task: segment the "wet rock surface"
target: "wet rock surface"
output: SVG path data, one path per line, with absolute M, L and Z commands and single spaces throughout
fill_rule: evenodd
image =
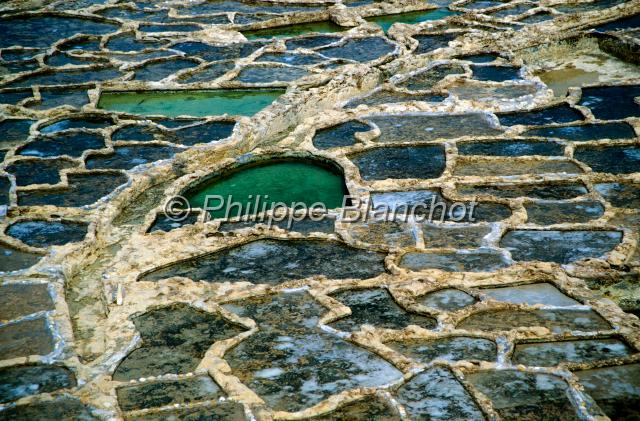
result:
M 155 2 L 11 0 L 0 5 L 0 196 L 0 380 L 1 419 L 230 419 L 550 419 L 635 418 L 638 410 L 639 286 L 639 136 L 638 3 L 619 0 L 588 2 L 395 2 L 362 0 Z M 190 203 L 190 210 L 173 215 L 170 197 L 214 193 L 222 186 L 244 204 L 266 194 L 285 205 L 280 212 L 251 206 L 249 221 L 201 209 L 204 202 Z M 323 202 L 329 210 L 298 218 L 295 203 Z M 377 206 L 413 208 L 388 218 L 371 218 Z M 239 185 L 235 169 L 250 170 Z M 370 219 L 349 221 L 355 213 L 369 214 Z
M 18 283 L 16 284 L 5 284 L 0 287 L 0 320 L 10 320 L 14 319 L 41 311 L 53 310 L 54 303 L 46 284 L 38 284 Z
M 620 232 L 610 231 L 511 231 L 503 237 L 501 244 L 512 253 L 514 260 L 532 260 L 549 261 L 564 264 L 581 259 L 593 257 L 599 257 L 611 250 L 620 243 L 622 236 Z
M 82 223 L 50 221 L 26 221 L 12 224 L 5 232 L 10 236 L 16 238 L 33 247 L 46 247 L 54 245 L 63 245 L 72 242 L 80 241 L 85 237 L 88 227 Z
M 118 366 L 113 375 L 114 380 L 132 380 L 142 377 L 155 376 L 169 373 L 184 374 L 195 369 L 207 350 L 213 342 L 234 336 L 242 331 L 240 327 L 233 324 L 216 314 L 210 314 L 185 305 L 177 305 L 153 310 L 136 317 L 133 321 L 142 338 L 141 346 L 130 353 Z M 138 392 L 143 396 L 150 392 Z
M 0 400 L 4 403 L 16 400 L 23 397 L 40 393 L 52 392 L 61 389 L 73 387 L 76 385 L 76 379 L 72 372 L 65 368 L 58 366 L 36 365 L 24 365 L 11 367 L 0 370 Z
M 546 283 L 536 283 L 532 284 L 508 287 L 494 288 L 486 288 L 481 291 L 492 299 L 499 301 L 520 304 L 526 304 L 531 305 L 540 304 L 559 307 L 563 307 L 579 305 L 580 303 L 560 291 L 553 285 Z
M 596 313 L 590 310 L 540 310 L 526 311 L 518 310 L 514 311 L 502 310 L 500 311 L 489 311 L 477 313 L 462 321 L 457 327 L 465 330 L 506 331 L 523 327 L 545 327 L 555 333 L 568 332 L 576 330 L 585 332 L 597 330 L 607 330 L 609 327 L 604 319 Z
M 414 359 L 426 363 L 436 359 L 450 361 L 457 361 L 461 360 L 472 361 L 495 361 L 497 357 L 496 344 L 489 340 L 481 338 L 464 337 L 453 337 L 434 340 L 410 340 L 399 342 L 391 342 L 386 344 L 401 353 Z
M 40 355 L 45 356 L 54 350 L 54 342 L 51 331 L 44 316 L 38 318 L 22 320 L 0 326 L 0 332 L 2 335 L 2 341 L 0 341 L 0 356 L 4 359 L 9 359 L 17 357 L 24 357 L 32 355 Z
M 210 282 L 243 281 L 258 283 L 277 283 L 289 280 L 321 275 L 329 279 L 359 278 L 364 279 L 376 276 L 384 272 L 383 254 L 350 247 L 341 243 L 309 240 L 260 240 L 183 262 L 145 274 L 141 279 L 145 281 L 156 281 L 176 276 L 185 277 L 195 280 L 205 280 Z M 345 267 L 336 266 L 334 258 L 338 258 Z
M 576 420 L 580 418 L 571 411 L 572 406 L 566 393 L 567 384 L 558 377 L 546 374 L 527 373 L 507 370 L 501 371 L 481 372 L 470 377 L 469 381 L 483 393 L 491 398 L 494 408 L 502 417 L 507 418 L 535 417 L 541 419 L 547 419 Z
M 419 147 L 392 147 L 376 148 L 349 157 L 359 169 L 361 177 L 365 180 L 406 179 L 421 179 L 436 178 L 440 176 L 445 166 L 445 159 L 444 150 L 438 146 L 423 146 Z
M 318 320 L 324 309 L 305 292 L 296 292 L 235 303 L 226 308 L 256 321 L 260 330 L 231 350 L 225 357 L 237 376 L 254 390 L 275 409 L 294 411 L 313 405 L 330 395 L 357 387 L 372 387 L 398 381 L 401 373 L 388 363 L 375 355 L 319 329 Z
M 351 309 L 351 315 L 346 318 L 332 323 L 331 326 L 337 329 L 349 332 L 359 330 L 360 326 L 364 324 L 371 325 L 377 328 L 390 329 L 401 329 L 409 325 L 416 325 L 427 329 L 435 327 L 435 321 L 431 318 L 409 313 L 404 310 L 394 302 L 392 297 L 384 290 L 380 289 L 378 290 L 347 291 L 332 295 L 333 297 Z
M 579 371 L 575 373 L 586 390 L 598 404 L 605 413 L 612 418 L 616 418 L 623 419 L 627 417 L 632 419 L 638 415 L 637 405 L 640 389 L 638 383 L 638 371 L 640 367 L 637 363 L 636 364 L 623 365 L 589 370 Z
M 412 379 L 399 390 L 397 399 L 405 408 L 412 418 L 426 418 L 442 420 L 460 418 L 472 420 L 480 420 L 484 418 L 482 414 L 464 388 L 448 370 L 439 367 L 431 369 L 419 374 Z
M 25 421 L 39 418 L 50 420 L 76 420 L 80 419 L 89 420 L 99 420 L 97 416 L 93 415 L 91 409 L 84 405 L 80 400 L 67 396 L 63 396 L 57 399 L 20 405 L 11 407 L 2 412 L 1 418 L 7 420 L 18 420 Z
M 127 411 L 195 402 L 205 400 L 216 400 L 220 395 L 220 389 L 209 377 L 196 377 L 195 378 L 173 381 L 150 382 L 137 386 L 127 386 L 117 389 L 118 401 L 123 410 Z
M 634 353 L 624 342 L 616 339 L 594 339 L 592 340 L 584 340 L 534 343 L 526 344 L 517 344 L 514 351 L 513 359 L 515 363 L 533 366 L 551 366 L 559 364 L 561 362 L 570 362 L 579 363 L 600 360 L 625 357 Z
M 429 307 L 444 311 L 454 311 L 473 304 L 477 301 L 475 298 L 464 292 L 456 289 L 443 289 L 438 291 L 432 292 L 425 295 L 420 299 L 420 303 L 428 307 Z

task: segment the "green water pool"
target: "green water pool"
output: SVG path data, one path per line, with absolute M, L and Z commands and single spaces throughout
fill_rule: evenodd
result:
M 155 91 L 139 92 L 135 91 L 119 92 L 103 92 L 98 103 L 98 108 L 114 111 L 145 115 L 161 115 L 169 117 L 184 115 L 199 117 L 221 115 L 226 113 L 232 115 L 252 116 L 270 104 L 286 91 L 282 89 L 255 89 L 253 90 L 211 90 L 189 91 Z
M 394 23 L 416 24 L 422 22 L 436 20 L 457 14 L 457 13 L 444 8 L 439 9 L 435 9 L 404 13 L 371 17 L 366 18 L 367 21 L 375 23 L 382 27 L 386 33 Z
M 241 167 L 221 177 L 213 179 L 191 189 L 184 194 L 192 208 L 198 207 L 204 208 L 206 196 L 219 195 L 225 198 L 225 208 L 210 211 L 211 216 L 215 218 L 224 218 L 226 213 L 226 204 L 229 200 L 227 196 L 232 196 L 232 201 L 244 204 L 241 212 L 237 207 L 227 214 L 231 217 L 243 215 L 253 215 L 260 212 L 265 204 L 268 211 L 272 205 L 280 201 L 288 206 L 295 202 L 303 203 L 309 207 L 315 203 L 323 203 L 327 209 L 341 207 L 344 195 L 348 193 L 342 174 L 337 170 L 310 160 L 299 160 L 295 161 L 276 161 L 263 164 Z M 216 207 L 221 201 L 209 199 L 209 208 Z M 258 203 L 257 195 L 261 195 Z
M 309 33 L 334 33 L 344 31 L 348 29 L 340 26 L 330 21 L 319 21 L 321 22 L 316 22 L 297 24 L 274 28 L 269 28 L 242 32 L 247 39 L 276 38 L 284 38 L 297 36 Z

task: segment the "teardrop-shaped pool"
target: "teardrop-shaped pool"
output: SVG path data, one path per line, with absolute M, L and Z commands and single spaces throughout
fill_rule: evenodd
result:
M 341 170 L 329 163 L 308 159 L 297 160 L 273 160 L 266 162 L 246 164 L 205 182 L 186 191 L 184 195 L 188 200 L 192 208 L 208 206 L 211 217 L 218 218 L 252 215 L 274 208 L 278 202 L 290 207 L 294 204 L 303 204 L 308 208 L 317 203 L 323 203 L 327 210 L 342 206 L 343 198 L 348 192 Z M 218 206 L 221 200 L 213 200 L 212 195 L 223 196 L 225 205 L 219 210 L 210 210 Z M 243 209 L 236 206 L 226 212 L 230 202 L 240 203 Z

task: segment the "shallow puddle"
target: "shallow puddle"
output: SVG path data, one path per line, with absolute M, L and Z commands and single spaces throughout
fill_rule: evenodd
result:
M 243 31 L 242 34 L 249 40 L 265 38 L 286 38 L 293 37 L 310 33 L 333 33 L 345 31 L 349 29 L 338 25 L 330 21 L 320 21 L 286 26 L 248 31 Z
M 464 292 L 456 289 L 451 289 L 447 288 L 433 292 L 431 292 L 417 299 L 419 303 L 427 307 L 443 311 L 455 311 L 474 304 L 477 300 L 475 298 Z
M 37 364 L 33 365 L 22 365 L 9 367 L 0 369 L 0 402 L 5 403 L 17 400 L 23 397 L 41 393 L 53 392 L 60 389 L 74 387 L 76 384 L 76 379 L 73 373 L 69 370 L 60 366 Z
M 77 132 L 67 132 L 49 136 L 40 136 L 36 138 L 17 150 L 17 154 L 25 156 L 31 156 L 44 158 L 66 156 L 78 158 L 87 150 L 96 150 L 106 148 L 104 137 L 100 133 Z
M 226 320 L 218 314 L 205 312 L 185 304 L 176 304 L 169 306 L 155 309 L 131 318 L 142 339 L 141 345 L 126 356 L 116 369 L 113 375 L 113 379 L 119 381 L 133 380 L 143 377 L 156 376 L 164 374 L 185 374 L 194 370 L 206 352 L 214 342 L 230 338 L 242 332 L 244 329 Z M 142 394 L 139 399 L 147 398 L 150 391 L 147 387 L 146 392 L 132 391 L 134 395 Z M 157 393 L 162 393 L 162 386 Z M 180 384 L 175 387 L 181 389 Z M 156 390 L 152 384 L 151 389 Z M 139 407 L 147 407 L 143 404 Z
M 552 89 L 556 97 L 564 97 L 567 93 L 569 88 L 624 80 L 640 76 L 638 67 L 623 61 L 601 50 L 597 38 L 583 37 L 560 42 L 542 45 L 522 52 L 521 55 L 524 60 L 548 87 Z
M 385 289 L 366 289 L 364 290 L 348 290 L 333 294 L 332 297 L 351 309 L 351 315 L 345 317 L 331 323 L 330 325 L 339 330 L 350 332 L 360 330 L 362 325 L 370 325 L 382 329 L 403 329 L 411 324 L 428 329 L 434 328 L 436 324 L 435 318 L 409 313 L 397 304 Z
M 0 242 L 0 256 L 2 257 L 0 260 L 0 272 L 22 270 L 34 265 L 43 257 L 37 254 L 16 249 L 4 243 Z
M 83 240 L 87 232 L 88 224 L 66 221 L 57 221 L 29 220 L 27 221 L 17 222 L 9 226 L 6 231 L 6 234 L 17 239 L 30 246 L 35 247 L 45 247 L 62 245 Z
M 179 82 L 188 84 L 190 83 L 211 82 L 221 77 L 234 68 L 234 62 L 220 62 L 218 63 L 214 63 L 194 72 L 191 72 L 185 75 L 178 76 Z
M 458 186 L 458 193 L 466 196 L 487 195 L 492 195 L 501 198 L 506 198 L 527 197 L 535 199 L 561 200 L 574 198 L 589 193 L 583 184 L 565 183 L 548 183 L 546 184 L 495 185 L 477 186 Z
M 493 222 L 502 220 L 512 215 L 509 206 L 492 202 L 453 202 L 444 198 L 438 190 L 421 190 L 377 192 L 371 193 L 371 206 L 374 212 L 379 209 L 394 211 L 400 218 L 412 213 L 426 222 Z
M 313 421 L 327 421 L 350 420 L 400 421 L 401 419 L 397 410 L 390 405 L 390 403 L 386 402 L 374 395 L 365 398 L 352 403 L 348 403 L 332 413 L 312 418 Z
M 472 66 L 473 78 L 481 81 L 502 82 L 520 79 L 520 68 L 508 66 Z
M 386 345 L 406 356 L 422 363 L 427 364 L 436 359 L 452 362 L 461 360 L 472 361 L 495 361 L 497 357 L 497 349 L 496 344 L 492 341 L 487 339 L 461 336 L 455 336 L 432 340 L 422 339 L 415 339 L 409 340 L 388 342 Z
M 306 291 L 250 299 L 226 305 L 227 309 L 256 321 L 259 330 L 232 349 L 224 357 L 231 367 L 234 375 L 253 390 L 274 410 L 296 411 L 309 407 L 334 394 L 360 387 L 373 387 L 391 383 L 402 379 L 401 373 L 390 364 L 376 355 L 330 334 L 326 333 L 318 327 L 318 320 L 327 310 L 314 301 Z
M 586 339 L 584 340 L 561 341 L 555 342 L 544 342 L 522 343 L 516 344 L 512 359 L 515 364 L 522 364 L 532 366 L 555 366 L 562 362 L 575 363 L 583 363 L 601 360 L 626 357 L 634 353 L 628 345 L 622 341 L 617 339 Z
M 48 290 L 47 284 L 8 283 L 0 286 L 0 321 L 6 321 L 41 311 L 53 310 L 54 306 L 53 300 Z
M 54 339 L 48 325 L 46 318 L 42 316 L 34 319 L 28 319 L 21 321 L 0 326 L 0 358 L 6 360 L 18 357 L 25 357 L 35 355 L 45 356 L 54 350 Z
M 349 38 L 345 41 L 337 45 L 320 49 L 316 52 L 326 57 L 339 59 L 352 60 L 359 62 L 366 62 L 375 60 L 394 52 L 396 47 L 384 37 L 369 37 L 367 38 Z
M 564 264 L 587 258 L 601 258 L 616 247 L 622 241 L 622 231 L 570 231 L 514 230 L 506 233 L 500 241 L 500 245 L 510 251 L 514 260 L 519 261 L 543 261 Z
M 494 408 L 503 419 L 534 419 L 542 421 L 561 420 L 580 420 L 568 397 L 567 384 L 558 377 L 547 374 L 530 373 L 508 370 L 480 372 L 468 375 L 467 379 L 484 394 L 490 398 Z
M 405 409 L 412 419 L 425 419 L 441 421 L 459 419 L 479 421 L 485 419 L 483 414 L 465 389 L 448 369 L 440 367 L 434 367 L 417 375 L 399 389 L 396 394 L 398 402 L 403 405 Z
M 222 140 L 231 136 L 236 125 L 235 121 L 212 121 L 194 125 L 188 125 L 195 122 L 186 120 L 187 121 L 177 120 L 171 122 L 167 120 L 163 120 L 158 122 L 166 127 L 172 127 L 174 131 L 167 133 L 166 131 L 163 135 L 165 140 L 178 144 L 188 146 Z M 183 123 L 189 126 L 182 126 Z M 175 125 L 178 127 L 173 127 Z
M 456 166 L 453 172 L 455 176 L 484 176 L 488 177 L 513 176 L 532 174 L 536 175 L 557 173 L 562 174 L 579 174 L 583 172 L 581 168 L 573 162 L 560 160 L 535 160 L 519 158 L 502 159 L 504 158 L 488 159 L 480 161 L 460 159 L 456 161 Z
M 182 227 L 187 225 L 191 225 L 196 223 L 198 218 L 198 213 L 192 212 L 186 218 L 181 221 L 177 221 L 172 216 L 171 218 L 163 214 L 157 215 L 155 220 L 147 231 L 149 233 L 157 231 L 161 231 L 168 232 Z
M 414 271 L 418 271 L 430 269 L 437 269 L 449 272 L 492 272 L 503 268 L 509 266 L 502 254 L 494 251 L 474 251 L 472 252 L 411 252 L 404 255 L 399 263 L 401 267 Z
M 96 116 L 75 117 L 67 118 L 46 123 L 43 125 L 39 125 L 38 131 L 43 134 L 51 134 L 59 131 L 82 128 L 85 129 L 97 129 L 106 128 L 116 123 L 112 117 Z
M 364 18 L 369 22 L 377 23 L 386 33 L 394 23 L 415 24 L 422 22 L 442 19 L 457 14 L 457 13 L 444 8 L 440 9 L 434 9 L 403 13 Z
M 377 276 L 384 272 L 384 254 L 351 247 L 335 241 L 309 240 L 258 240 L 186 261 L 179 262 L 150 272 L 142 276 L 142 281 L 155 281 L 176 276 L 211 282 L 246 282 L 274 284 L 290 280 L 322 275 L 330 279 L 343 279 L 354 278 L 365 279 Z
M 583 88 L 579 105 L 588 107 L 592 112 L 596 118 L 606 120 L 621 119 L 634 116 L 636 117 L 640 116 L 640 104 L 634 99 L 640 96 L 640 85 L 624 85 L 622 86 L 608 86 Z
M 248 66 L 243 68 L 236 79 L 240 82 L 252 84 L 263 84 L 283 82 L 291 82 L 309 75 L 310 74 L 305 68 L 287 67 L 270 67 L 258 65 L 254 66 Z
M 523 133 L 524 136 L 538 136 L 548 138 L 556 138 L 565 139 L 571 141 L 586 141 L 606 139 L 630 139 L 635 137 L 635 133 L 633 127 L 626 123 L 610 123 L 606 124 L 587 124 L 571 126 L 557 127 L 546 127 L 529 130 Z
M 491 226 L 471 226 L 441 225 L 425 223 L 421 227 L 424 239 L 425 248 L 475 248 L 481 246 L 484 238 L 491 232 Z
M 413 101 L 428 102 L 432 102 L 437 103 L 445 100 L 446 96 L 438 94 L 409 94 L 401 92 L 382 90 L 378 90 L 371 94 L 364 97 L 351 100 L 345 104 L 345 108 L 355 108 L 360 105 L 375 106 L 383 104 L 389 104 L 409 102 Z
M 574 332 L 572 331 L 591 332 L 602 330 L 608 330 L 612 327 L 599 315 L 591 310 L 555 309 L 553 310 L 489 310 L 476 313 L 462 320 L 456 327 L 457 329 L 476 330 L 490 332 L 507 331 L 520 328 L 539 327 L 545 327 L 553 333 Z
M 116 146 L 113 153 L 104 155 L 91 155 L 85 161 L 85 167 L 88 169 L 119 169 L 128 170 L 138 166 L 161 160 L 167 159 L 184 150 L 168 146 L 142 145 L 134 145 L 130 146 Z
M 415 91 L 422 90 L 431 90 L 439 82 L 447 76 L 452 75 L 460 75 L 466 73 L 462 66 L 455 64 L 440 64 L 423 71 L 419 71 L 419 72 L 400 83 L 399 86 Z
M 564 97 L 567 95 L 569 87 L 578 87 L 600 82 L 600 73 L 593 71 L 587 71 L 577 68 L 570 67 L 553 70 L 549 70 L 535 74 L 551 89 L 552 89 L 556 97 Z
M 11 82 L 5 86 L 16 87 L 30 87 L 35 85 L 46 86 L 69 85 L 86 84 L 90 82 L 102 82 L 114 79 L 120 78 L 122 73 L 111 67 L 106 66 L 101 68 L 93 68 L 90 70 L 79 70 L 71 69 L 49 70 L 37 71 L 33 73 L 21 76 L 16 80 Z
M 380 221 L 374 221 L 359 223 L 357 222 L 349 224 L 348 231 L 350 236 L 355 240 L 370 244 L 383 245 L 391 247 L 405 247 L 415 245 L 416 241 L 413 226 L 405 222 L 393 220 L 382 220 Z
M 100 35 L 115 31 L 117 27 L 115 24 L 99 22 L 92 19 L 85 19 L 77 17 L 49 15 L 34 15 L 36 16 L 13 17 L 2 17 L 0 20 L 0 33 L 6 34 L 0 42 L 0 47 L 3 48 L 15 45 L 22 45 L 30 47 L 39 47 L 46 48 L 56 41 L 63 38 L 67 38 L 77 33 Z M 59 28 L 54 31 L 43 31 L 44 28 Z
M 372 149 L 352 155 L 349 157 L 358 168 L 362 178 L 367 181 L 391 179 L 421 179 L 438 178 L 444 170 L 445 164 L 445 155 L 443 146 L 429 146 L 385 147 Z
M 271 89 L 262 90 L 223 90 L 201 91 L 160 91 L 138 92 L 103 92 L 98 103 L 98 107 L 107 110 L 134 114 L 151 115 L 162 115 L 170 117 L 176 117 L 182 115 L 188 115 L 198 117 L 229 114 L 234 115 L 252 116 L 270 104 L 283 94 L 285 90 Z
M 9 407 L 2 412 L 2 417 L 7 420 L 16 421 L 29 421 L 38 419 L 42 419 L 44 413 L 47 420 L 76 420 L 91 421 L 100 419 L 92 414 L 92 411 L 78 399 L 63 395 L 51 400 L 36 401 L 32 403 Z
M 158 421 L 177 420 L 181 419 L 186 420 L 205 420 L 209 419 L 231 421 L 245 421 L 245 412 L 242 404 L 229 400 L 212 403 L 209 403 L 191 408 L 186 407 L 181 409 L 171 410 L 166 411 L 145 413 L 133 416 L 126 416 L 127 421 Z
M 12 184 L 8 177 L 0 177 L 0 206 L 8 206 L 11 202 L 10 191 Z
M 37 184 L 58 184 L 61 180 L 61 176 L 60 172 L 64 169 L 71 168 L 78 165 L 72 161 L 65 159 L 26 159 L 13 162 L 5 167 L 6 172 L 13 174 L 16 178 L 16 186 L 23 186 Z
M 198 66 L 200 64 L 197 60 L 177 58 L 178 59 L 172 59 L 155 61 L 151 61 L 135 69 L 134 80 L 149 82 L 160 81 L 172 75 L 178 71 Z
M 291 221 L 287 218 L 281 221 L 273 221 L 271 226 L 280 228 L 280 229 L 292 232 L 298 232 L 304 234 L 308 234 L 320 232 L 325 233 L 333 233 L 334 231 L 335 220 L 329 217 L 320 218 L 308 217 L 301 217 Z M 220 232 L 230 232 L 256 226 L 258 224 L 263 224 L 268 226 L 268 222 L 250 221 L 226 221 L 221 223 L 219 229 Z
M 575 4 L 482 0 L 433 0 L 428 3 L 379 0 L 210 0 L 204 1 L 0 0 L 0 106 L 0 389 L 0 420 L 86 420 L 112 417 L 143 421 L 226 419 L 400 420 L 577 419 L 610 415 L 611 419 L 635 418 L 640 400 L 638 353 L 631 332 L 639 306 L 635 275 L 640 254 L 635 245 L 640 217 L 638 122 L 640 115 L 640 72 L 634 52 L 640 37 L 639 18 L 623 0 L 585 0 Z M 180 215 L 162 211 L 167 195 L 187 196 L 191 206 Z M 585 281 L 593 294 L 571 282 L 563 282 L 563 270 Z M 357 206 L 369 211 L 356 221 L 339 211 Z M 208 351 L 225 349 L 218 361 L 203 361 Z M 56 310 L 68 308 L 71 323 L 67 327 Z
M 365 118 L 366 120 L 378 126 L 381 131 L 381 136 L 373 141 L 381 143 L 429 141 L 437 139 L 450 139 L 467 136 L 489 136 L 502 134 L 502 130 L 496 127 L 487 114 L 481 113 L 469 113 L 467 114 L 416 114 L 394 115 L 377 115 Z
M 531 284 L 507 287 L 491 288 L 483 289 L 482 292 L 491 298 L 498 301 L 519 304 L 523 304 L 534 305 L 538 304 L 563 307 L 568 306 L 580 305 L 580 303 L 564 294 L 551 284 L 547 283 Z
M 416 54 L 423 54 L 428 53 L 440 48 L 444 48 L 448 47 L 449 42 L 457 38 L 462 33 L 448 33 L 444 34 L 438 34 L 414 35 L 413 38 L 418 42 L 418 46 L 414 52 Z
M 601 409 L 612 419 L 635 419 L 640 417 L 640 364 L 630 364 L 624 365 L 580 371 L 573 373 L 578 376 L 580 382 L 584 387 L 586 392 L 590 394 Z
M 80 207 L 90 205 L 111 193 L 119 186 L 127 182 L 129 177 L 119 172 L 104 172 L 100 173 L 89 173 L 69 174 L 68 177 L 69 186 L 64 188 L 52 190 L 35 190 L 23 191 L 18 193 L 18 204 L 21 206 L 32 206 L 53 205 L 63 207 Z
M 312 141 L 314 146 L 319 149 L 327 149 L 337 147 L 342 147 L 351 146 L 356 143 L 355 134 L 359 132 L 367 132 L 372 130 L 372 127 L 367 124 L 356 121 L 350 121 L 322 129 L 317 131 Z
M 116 389 L 119 404 L 121 409 L 125 411 L 135 410 L 172 405 L 176 405 L 187 404 L 205 400 L 217 400 L 223 393 L 215 382 L 208 375 L 178 380 L 154 381 L 132 386 L 126 386 Z
M 565 103 L 546 108 L 525 112 L 497 114 L 500 124 L 508 126 L 519 125 L 537 125 L 556 124 L 567 123 L 579 120 L 583 120 L 584 116 L 577 110 Z
M 259 62 L 272 62 L 292 65 L 297 66 L 304 66 L 317 64 L 326 60 L 315 54 L 300 54 L 284 52 L 285 53 L 275 52 L 262 54 L 256 61 Z
M 628 174 L 636 172 L 640 166 L 640 147 L 632 145 L 626 146 L 620 146 L 613 145 L 600 147 L 594 146 L 577 147 L 574 153 L 574 158 L 581 161 L 590 166 L 593 171 L 616 174 Z
M 506 82 L 500 85 L 489 82 L 475 82 L 463 79 L 458 83 L 448 89 L 449 93 L 461 100 L 472 101 L 477 101 L 487 103 L 494 103 L 497 101 L 502 101 L 507 104 L 515 100 L 524 100 L 524 97 L 531 97 L 539 94 L 539 89 L 535 84 L 526 82 L 527 83 L 510 84 Z
M 225 218 L 243 215 L 252 215 L 272 209 L 279 203 L 289 207 L 296 203 L 306 204 L 309 208 L 314 204 L 321 203 L 328 209 L 341 207 L 348 191 L 340 170 L 334 166 L 313 160 L 276 160 L 242 166 L 189 189 L 184 194 L 192 207 L 209 208 L 209 214 L 215 218 Z M 240 203 L 241 207 L 230 207 L 230 202 Z M 219 196 L 223 199 L 214 199 L 214 195 Z
M 640 209 L 640 184 L 626 183 L 605 183 L 594 185 L 595 190 L 599 193 L 609 202 L 614 206 L 623 208 L 636 209 Z
M 529 203 L 524 205 L 527 212 L 527 222 L 542 225 L 549 225 L 561 223 L 586 223 L 590 221 L 601 217 L 604 213 L 604 207 L 599 201 L 581 201 L 575 202 L 553 201 L 538 201 L 540 202 Z
M 493 141 L 457 143 L 458 153 L 462 155 L 474 155 L 497 156 L 511 157 L 535 155 L 544 156 L 562 156 L 564 153 L 564 146 L 554 142 L 548 141 L 522 140 L 517 140 L 505 140 Z
M 327 45 L 331 44 L 336 43 L 342 39 L 340 36 L 324 35 L 311 35 L 297 38 L 293 38 L 286 41 L 285 44 L 288 50 L 295 50 L 299 48 L 309 49 L 313 49 L 321 47 Z

